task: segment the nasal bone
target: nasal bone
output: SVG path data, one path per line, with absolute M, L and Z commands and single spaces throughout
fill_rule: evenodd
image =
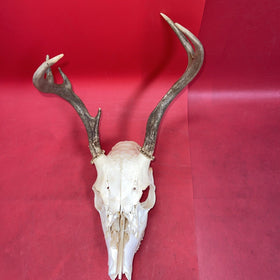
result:
M 119 224 L 120 232 L 120 236 L 118 249 L 117 266 L 118 275 L 118 279 L 122 279 L 123 269 L 123 262 L 124 244 L 124 238 L 125 222 L 125 218 L 121 211 L 120 214 L 120 226 Z

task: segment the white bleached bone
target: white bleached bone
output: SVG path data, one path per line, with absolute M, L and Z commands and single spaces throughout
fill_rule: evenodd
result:
M 134 142 L 125 141 L 127 142 L 121 142 L 114 146 L 112 150 L 108 155 L 102 155 L 95 159 L 94 163 L 97 169 L 97 179 L 93 186 L 95 194 L 95 207 L 99 212 L 107 247 L 108 255 L 109 275 L 111 279 L 121 278 L 123 273 L 130 280 L 132 272 L 132 264 L 134 255 L 137 250 L 144 235 L 144 232 L 147 224 L 148 212 L 154 206 L 155 200 L 155 188 L 152 171 L 150 164 L 150 160 L 140 152 L 140 146 Z M 140 201 L 143 191 L 149 187 L 149 191 L 147 199 L 143 202 Z

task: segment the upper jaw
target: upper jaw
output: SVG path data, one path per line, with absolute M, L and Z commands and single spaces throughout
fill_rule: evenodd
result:
M 114 221 L 111 226 L 106 233 L 105 236 L 108 254 L 109 275 L 112 280 L 116 279 L 117 276 L 119 280 L 122 279 L 122 275 L 125 274 L 127 279 L 131 280 L 133 259 L 135 254 L 138 249 L 143 238 L 147 222 L 147 217 L 148 211 L 140 206 L 142 205 L 138 205 L 135 207 L 135 211 L 134 215 L 120 212 L 118 217 Z

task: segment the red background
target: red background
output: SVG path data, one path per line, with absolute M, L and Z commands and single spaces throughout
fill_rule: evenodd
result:
M 15 0 L 1 4 L 0 30 L 2 37 L 0 48 L 1 73 L 0 112 L 1 165 L 0 188 L 0 279 L 107 279 L 107 254 L 98 214 L 94 208 L 91 186 L 95 179 L 95 168 L 91 166 L 86 134 L 81 122 L 71 107 L 58 98 L 41 94 L 31 85 L 31 77 L 48 52 L 52 56 L 63 52 L 65 56 L 60 65 L 72 82 L 75 91 L 82 99 L 93 115 L 100 106 L 103 111 L 101 123 L 101 144 L 107 152 L 119 140 L 133 140 L 142 145 L 147 117 L 157 102 L 184 70 L 186 63 L 186 55 L 172 31 L 158 14 L 163 12 L 198 35 L 207 51 L 203 68 L 188 90 L 184 91 L 169 108 L 161 126 L 153 164 L 157 193 L 157 203 L 150 213 L 146 234 L 134 262 L 133 279 L 279 279 L 280 246 L 279 242 L 280 214 L 279 177 L 280 157 L 278 121 L 280 116 L 279 85 L 279 5 L 277 1 L 172 1 L 107 1 L 103 3 L 83 0 L 78 3 L 66 1 L 49 1 L 45 3 Z

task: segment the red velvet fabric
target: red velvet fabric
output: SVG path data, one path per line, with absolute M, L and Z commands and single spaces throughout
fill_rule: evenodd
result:
M 189 88 L 189 118 L 190 150 L 192 167 L 198 260 L 200 280 L 229 279 L 239 280 L 248 279 L 279 279 L 280 247 L 280 195 L 279 174 L 280 166 L 279 131 L 280 109 L 279 57 L 280 35 L 279 4 L 275 1 L 224 1 L 206 1 L 200 36 L 206 51 L 204 66 L 197 79 Z

